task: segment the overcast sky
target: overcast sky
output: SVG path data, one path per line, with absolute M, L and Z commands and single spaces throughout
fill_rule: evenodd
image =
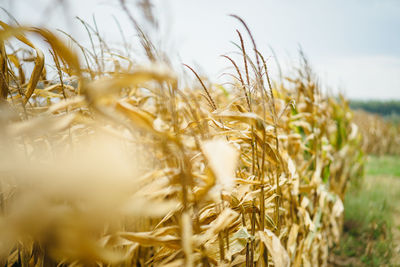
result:
M 330 86 L 334 92 L 341 91 L 349 98 L 374 99 L 400 99 L 400 0 L 245 0 L 158 0 L 153 2 L 159 18 L 162 38 L 165 42 L 166 49 L 180 56 L 181 61 L 198 67 L 215 80 L 229 64 L 219 56 L 236 50 L 231 41 L 237 41 L 236 28 L 244 32 L 243 27 L 227 14 L 236 14 L 243 18 L 251 29 L 256 40 L 258 47 L 269 60 L 272 70 L 276 72 L 269 46 L 273 47 L 282 65 L 286 66 L 298 59 L 298 49 L 300 45 L 324 83 Z M 89 22 L 95 14 L 100 30 L 109 42 L 119 39 L 119 32 L 115 25 L 112 15 L 116 16 L 128 38 L 134 38 L 134 33 L 125 15 L 120 9 L 117 0 L 63 0 L 68 3 L 67 8 L 55 4 L 49 13 L 49 3 L 58 1 L 45 0 L 0 0 L 0 5 L 12 13 L 21 24 L 44 25 L 51 28 L 62 28 L 82 41 L 87 39 L 82 28 L 72 17 L 78 16 Z M 1 10 L 0 19 L 9 21 L 6 15 Z M 132 3 L 130 7 L 135 12 L 135 1 L 125 0 Z

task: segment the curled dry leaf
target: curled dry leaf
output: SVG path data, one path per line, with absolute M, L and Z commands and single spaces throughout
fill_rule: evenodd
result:
M 275 266 L 289 267 L 290 265 L 290 260 L 287 252 L 276 235 L 269 230 L 265 229 L 267 230 L 257 232 L 258 236 L 263 243 L 264 243 L 272 257 L 272 261 L 274 262 Z
M 234 185 L 235 173 L 237 165 L 238 153 L 234 147 L 226 141 L 222 139 L 216 139 L 202 142 L 202 150 L 217 180 L 216 182 L 218 189 L 222 189 L 224 190 L 231 191 Z

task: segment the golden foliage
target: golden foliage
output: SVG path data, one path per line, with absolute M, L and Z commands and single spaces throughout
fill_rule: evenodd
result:
M 400 155 L 400 125 L 386 121 L 383 117 L 363 111 L 358 110 L 354 112 L 354 121 L 359 128 L 363 136 L 362 146 L 364 151 L 369 154 L 380 155 L 384 155 L 388 154 L 395 155 Z
M 80 56 L 58 36 L 44 29 L 15 27 L 1 23 L 1 81 L 2 103 L 0 143 L 2 153 L 0 162 L 1 186 L 0 253 L 2 264 L 28 266 L 51 266 L 63 263 L 72 265 L 161 266 L 268 266 L 327 266 L 328 247 L 339 240 L 343 215 L 343 199 L 347 181 L 358 174 L 362 167 L 359 135 L 351 120 L 352 115 L 345 100 L 324 97 L 319 92 L 318 84 L 305 59 L 296 76 L 285 83 L 272 82 L 268 76 L 266 63 L 254 45 L 255 59 L 246 54 L 241 34 L 241 50 L 245 66 L 244 75 L 234 63 L 240 79 L 231 89 L 221 90 L 222 86 L 206 85 L 191 67 L 202 87 L 184 87 L 180 77 L 162 60 L 151 54 L 149 67 L 131 63 L 125 71 L 121 67 L 126 57 L 112 56 L 113 70 L 104 71 L 104 64 L 94 51 L 90 53 L 81 47 L 84 57 Z M 48 42 L 58 73 L 58 80 L 47 80 L 42 52 L 25 37 L 25 33 L 35 33 Z M 32 73 L 25 73 L 22 67 L 26 60 L 10 47 L 6 48 L 8 40 L 14 37 L 35 50 Z M 86 65 L 79 61 L 85 57 Z

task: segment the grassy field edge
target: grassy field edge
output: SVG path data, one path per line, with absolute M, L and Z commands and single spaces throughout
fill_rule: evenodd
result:
M 400 212 L 395 204 L 400 202 L 400 195 L 398 189 L 400 186 L 400 158 L 397 156 L 385 156 L 379 157 L 373 156 L 369 156 L 366 166 L 366 176 L 362 184 L 358 185 L 351 184 L 345 196 L 345 219 L 343 233 L 340 244 L 334 248 L 334 252 L 335 256 L 334 265 L 339 266 L 398 266 L 400 263 L 397 254 L 400 232 L 398 228 L 400 223 Z

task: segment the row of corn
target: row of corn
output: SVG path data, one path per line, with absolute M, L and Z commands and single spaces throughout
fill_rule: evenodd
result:
M 381 116 L 360 110 L 354 111 L 354 121 L 359 128 L 360 132 L 363 136 L 362 147 L 365 152 L 369 154 L 380 155 L 400 155 L 400 126 L 397 124 L 392 122 L 385 119 Z
M 0 261 L 5 266 L 167 266 L 328 266 L 329 248 L 339 241 L 343 218 L 343 200 L 347 182 L 360 176 L 363 164 L 360 133 L 352 122 L 352 114 L 346 101 L 322 95 L 317 80 L 305 58 L 290 78 L 274 81 L 270 79 L 266 61 L 253 42 L 247 47 L 239 30 L 238 58 L 225 57 L 232 65 L 232 84 L 227 86 L 213 84 L 197 73 L 194 68 L 186 66 L 187 76 L 178 75 L 142 32 L 141 38 L 149 62 L 139 63 L 119 50 L 108 47 L 98 34 L 93 33 L 91 40 L 99 45 L 91 49 L 83 47 L 70 36 L 68 40 L 45 29 L 15 26 L 0 22 L 1 113 L 0 147 L 1 151 L 0 170 Z M 26 37 L 44 39 L 47 44 L 48 54 Z M 253 39 L 247 25 L 237 16 L 247 35 Z M 46 54 L 51 55 L 50 66 L 45 60 Z M 192 82 L 187 82 L 189 74 L 194 76 Z M 96 31 L 86 24 L 88 31 Z

